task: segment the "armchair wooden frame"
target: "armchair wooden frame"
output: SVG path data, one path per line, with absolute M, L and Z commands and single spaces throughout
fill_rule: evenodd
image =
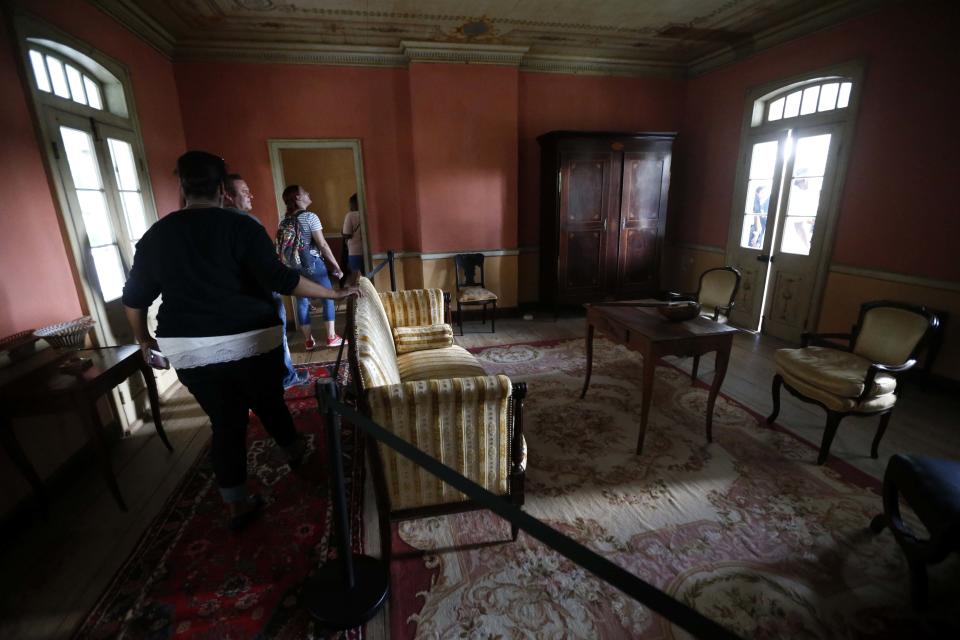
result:
M 741 283 L 742 275 L 739 269 L 729 266 L 707 269 L 700 276 L 698 283 L 698 288 L 696 292 L 687 294 L 674 292 L 667 292 L 668 300 L 686 300 L 698 302 L 703 286 L 704 279 L 711 273 L 719 271 L 728 271 L 734 274 L 735 280 L 727 305 L 715 305 L 712 310 L 706 309 L 701 309 L 701 316 L 709 318 L 715 322 L 719 321 L 720 315 L 728 318 L 735 305 L 735 299 Z M 691 380 L 696 381 L 698 374 L 700 355 L 695 355 L 692 362 Z
M 382 558 L 389 568 L 392 556 L 392 538 L 391 523 L 411 519 L 445 515 L 480 509 L 480 504 L 470 500 L 393 511 L 381 456 L 375 440 L 366 438 L 366 451 L 371 469 L 377 508 Z M 513 382 L 508 408 L 510 458 L 509 493 L 504 499 L 518 508 L 525 503 L 525 478 L 523 426 L 523 407 L 527 392 L 526 382 Z M 355 342 L 350 341 L 347 349 L 351 382 L 349 395 L 356 402 L 359 412 L 368 417 L 372 417 L 372 412 L 360 385 L 361 376 Z M 444 319 L 450 321 L 450 294 L 444 292 Z M 352 297 L 348 303 L 348 323 L 352 325 L 355 301 Z M 520 529 L 511 523 L 511 540 L 516 541 Z M 352 327 L 347 327 L 347 335 L 353 335 Z
M 858 320 L 849 333 L 818 333 L 804 332 L 801 337 L 801 347 L 819 346 L 851 352 L 856 344 L 867 313 L 876 308 L 887 307 L 913 312 L 926 318 L 928 323 L 926 330 L 911 352 L 906 362 L 899 365 L 888 365 L 872 362 L 865 375 L 862 392 L 856 400 L 858 405 L 870 397 L 876 376 L 881 372 L 889 374 L 895 378 L 899 374 L 909 370 L 917 364 L 917 355 L 927 344 L 940 325 L 938 317 L 924 306 L 884 300 L 861 304 Z M 781 386 L 802 401 L 818 405 L 827 412 L 827 420 L 816 464 L 821 465 L 827 460 L 832 443 L 842 419 L 848 416 L 866 417 L 881 416 L 878 428 L 871 446 L 871 458 L 878 459 L 878 447 L 890 421 L 895 404 L 879 411 L 838 411 L 830 409 L 820 401 L 808 397 L 787 383 L 780 374 L 775 374 L 772 385 L 773 411 L 767 419 L 768 424 L 773 423 L 779 414 Z M 898 394 L 900 390 L 898 386 L 893 393 Z M 846 341 L 845 346 L 837 341 Z
M 484 255 L 480 253 L 464 253 L 454 255 L 455 269 L 455 284 L 458 300 L 457 318 L 461 336 L 464 335 L 463 324 L 463 306 L 481 306 L 481 322 L 485 325 L 487 305 L 492 305 L 491 324 L 491 333 L 495 333 L 495 323 L 497 304 L 497 298 L 492 299 L 469 301 L 459 301 L 460 287 L 480 287 L 485 288 Z M 480 272 L 480 278 L 479 283 L 475 281 L 475 272 L 478 267 Z

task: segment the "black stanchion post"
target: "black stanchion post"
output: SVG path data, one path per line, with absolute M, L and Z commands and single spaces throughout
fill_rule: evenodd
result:
M 320 567 L 304 586 L 302 597 L 307 610 L 326 629 L 341 630 L 354 628 L 369 620 L 386 602 L 389 584 L 388 572 L 382 561 L 366 555 L 355 555 L 352 550 L 350 524 L 344 485 L 340 430 L 340 417 L 330 401 L 337 398 L 337 383 L 332 380 L 317 381 L 316 391 L 317 399 L 325 411 L 334 517 L 338 541 L 338 557 Z M 361 486 L 352 489 L 362 491 Z

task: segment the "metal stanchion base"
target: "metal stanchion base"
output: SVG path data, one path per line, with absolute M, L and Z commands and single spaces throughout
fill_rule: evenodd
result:
M 389 586 L 389 577 L 386 567 L 382 561 L 366 555 L 353 555 L 354 589 L 347 589 L 344 583 L 342 563 L 338 560 L 332 560 L 325 564 L 304 586 L 301 596 L 302 601 L 309 612 L 321 626 L 333 630 L 342 630 L 354 628 L 370 620 L 386 602 Z

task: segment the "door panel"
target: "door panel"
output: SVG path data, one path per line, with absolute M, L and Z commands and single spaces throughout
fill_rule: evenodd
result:
M 608 230 L 612 226 L 609 217 L 611 180 L 616 167 L 612 153 L 565 152 L 560 155 L 561 173 L 559 270 L 558 279 L 571 294 L 578 298 L 598 296 L 604 289 L 604 276 L 608 259 L 608 247 L 612 246 L 608 238 Z
M 665 169 L 665 155 L 661 152 L 625 152 L 623 160 L 623 180 L 620 213 L 619 255 L 617 269 L 618 278 L 617 289 L 619 294 L 641 293 L 656 288 L 659 259 L 659 229 L 662 223 L 664 193 L 662 188 Z
M 564 283 L 567 288 L 584 289 L 598 288 L 602 275 L 602 262 L 600 258 L 602 251 L 603 239 L 600 231 L 568 231 L 565 240 L 565 252 L 568 258 L 567 267 L 564 272 Z M 594 259 L 584 259 L 589 256 Z

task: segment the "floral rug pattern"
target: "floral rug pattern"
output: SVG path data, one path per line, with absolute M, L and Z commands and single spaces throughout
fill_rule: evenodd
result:
M 906 563 L 889 530 L 876 536 L 867 530 L 871 517 L 880 511 L 879 482 L 837 459 L 816 467 L 815 447 L 780 429 L 766 426 L 763 418 L 721 395 L 714 414 L 714 444 L 705 440 L 706 387 L 670 365 L 658 365 L 643 455 L 634 454 L 640 412 L 642 357 L 602 339 L 595 343 L 593 378 L 585 400 L 579 400 L 585 361 L 583 340 L 503 346 L 474 350 L 486 369 L 529 383 L 523 423 L 529 451 L 525 510 L 744 637 L 895 637 L 952 634 L 960 625 L 951 610 L 919 620 L 909 607 Z M 488 511 L 474 511 L 458 515 L 405 521 L 397 528 L 404 570 L 417 565 L 419 580 L 405 576 L 406 585 L 420 585 L 414 594 L 393 594 L 392 638 L 687 638 L 686 633 L 524 534 L 511 544 L 508 525 Z

